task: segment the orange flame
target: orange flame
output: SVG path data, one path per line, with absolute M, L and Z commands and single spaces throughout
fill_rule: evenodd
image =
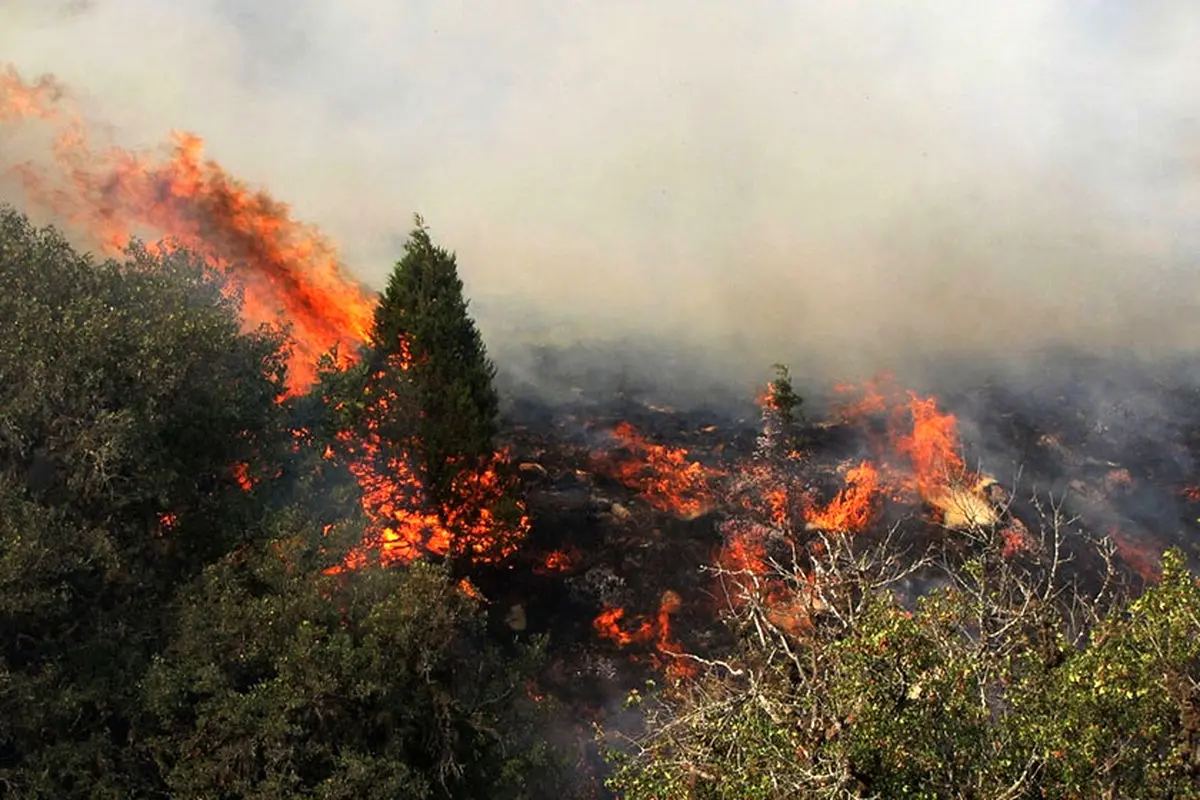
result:
M 236 179 L 214 161 L 203 159 L 203 139 L 190 133 L 175 133 L 168 149 L 161 154 L 133 153 L 116 148 L 94 153 L 81 119 L 62 108 L 63 90 L 49 77 L 27 85 L 11 67 L 0 73 L 0 121 L 33 117 L 59 125 L 53 154 L 57 174 L 48 174 L 27 163 L 16 168 L 30 200 L 79 228 L 109 254 L 121 252 L 135 232 L 148 231 L 171 238 L 163 247 L 184 246 L 230 274 L 244 295 L 243 316 L 248 327 L 287 321 L 295 346 L 289 366 L 289 389 L 296 394 L 315 381 L 317 359 L 339 344 L 352 347 L 367 340 L 376 299 L 344 270 L 334 245 L 315 228 L 292 219 L 288 206 Z
M 379 562 L 385 565 L 406 564 L 426 555 L 445 556 L 463 553 L 476 562 L 495 562 L 510 556 L 528 532 L 529 521 L 523 512 L 515 526 L 509 527 L 497 519 L 491 510 L 504 492 L 496 467 L 507 459 L 506 453 L 498 453 L 494 464 L 480 472 L 464 474 L 460 485 L 470 489 L 456 494 L 464 500 L 460 506 L 437 509 L 428 504 L 419 478 L 410 465 L 411 459 L 403 453 L 380 464 L 380 437 L 372 430 L 365 439 L 357 440 L 344 433 L 338 438 L 347 455 L 347 466 L 362 488 L 361 506 L 370 523 L 363 547 L 347 556 L 347 568 L 363 567 L 369 560 L 367 551 L 377 551 Z
M 55 125 L 54 168 L 46 173 L 26 164 L 15 168 L 31 201 L 73 224 L 108 253 L 120 252 L 134 234 L 145 229 L 170 238 L 157 248 L 186 247 L 231 277 L 231 288 L 241 291 L 243 323 L 249 328 L 282 321 L 290 327 L 293 348 L 289 364 L 288 389 L 293 395 L 305 391 L 315 382 L 317 359 L 342 344 L 352 349 L 368 340 L 377 299 L 346 272 L 331 241 L 315 228 L 292 219 L 288 206 L 236 179 L 217 163 L 203 158 L 203 140 L 190 133 L 174 133 L 170 147 L 160 153 L 133 153 L 117 148 L 94 152 L 82 120 L 62 104 L 66 92 L 50 77 L 26 84 L 11 66 L 0 73 L 0 120 L 39 119 Z M 489 504 L 504 490 L 494 469 L 464 476 L 459 487 L 468 500 L 456 509 L 428 509 L 421 484 L 405 456 L 379 465 L 380 437 L 372 431 L 363 442 L 340 437 L 349 468 L 363 489 L 362 506 L 371 526 L 363 547 L 346 557 L 347 568 L 367 563 L 367 550 L 378 549 L 382 563 L 406 563 L 426 553 L 446 555 L 455 543 L 469 553 L 489 558 L 509 553 L 529 522 L 525 519 L 502 541 Z M 245 489 L 254 485 L 245 465 L 234 466 L 235 477 Z M 410 359 L 401 342 L 402 361 Z
M 565 572 L 573 569 L 579 557 L 578 553 L 561 550 L 554 550 L 545 556 L 540 565 L 534 568 L 536 573 L 542 575 Z
M 178 514 L 171 512 L 165 512 L 158 514 L 157 518 L 158 522 L 158 532 L 160 535 L 168 533 L 174 529 L 178 521 Z
M 697 672 L 696 664 L 683 657 L 684 651 L 681 645 L 672 640 L 671 617 L 682 609 L 682 599 L 678 593 L 669 589 L 662 594 L 658 611 L 654 620 L 642 620 L 631 630 L 620 625 L 627 612 L 623 607 L 610 607 L 602 610 L 593 622 L 593 628 L 601 638 L 612 641 L 619 647 L 648 644 L 654 642 L 656 651 L 663 655 L 654 657 L 652 661 L 655 667 L 664 669 L 668 677 L 678 680 L 694 676 Z
M 883 414 L 889 407 L 888 397 L 895 394 L 894 378 L 888 373 L 883 373 L 860 386 L 846 383 L 836 385 L 833 391 L 841 398 L 834 403 L 834 417 L 844 424 L 856 424 L 867 418 Z M 853 395 L 859 395 L 856 400 Z
M 813 614 L 822 607 L 814 581 L 810 576 L 797 575 L 795 580 L 789 579 L 781 572 L 780 566 L 769 563 L 766 550 L 767 529 L 751 525 L 736 525 L 727 529 L 725 543 L 718 557 L 718 562 L 724 571 L 721 577 L 730 603 L 735 607 L 742 607 L 751 602 L 761 603 L 768 622 L 789 635 L 799 636 L 813 629 Z
M 668 677 L 677 680 L 694 677 L 698 672 L 696 663 L 686 658 L 682 645 L 672 639 L 671 630 L 671 617 L 681 612 L 683 603 L 680 595 L 672 590 L 667 590 L 661 597 L 657 621 L 658 634 L 656 648 L 664 657 L 656 660 L 656 665 L 663 668 Z
M 486 603 L 487 599 L 482 593 L 468 578 L 464 577 L 458 581 L 457 587 L 462 594 L 471 599 L 481 603 Z
M 249 465 L 243 462 L 240 462 L 234 465 L 233 474 L 235 479 L 243 490 L 250 491 L 257 484 L 257 479 L 249 474 Z
M 1127 535 L 1119 529 L 1114 527 L 1110 531 L 1110 536 L 1116 546 L 1118 556 L 1145 580 L 1149 583 L 1157 583 L 1161 578 L 1161 554 L 1155 551 L 1152 547 L 1137 541 L 1134 537 Z
M 9 65 L 0 71 L 0 121 L 25 118 L 50 119 L 58 118 L 60 114 L 55 106 L 65 93 L 64 89 L 50 76 L 43 76 L 33 85 L 24 83 L 13 66 Z
M 725 473 L 690 460 L 686 449 L 669 447 L 650 443 L 629 423 L 621 422 L 612 433 L 621 446 L 631 453 L 630 459 L 619 462 L 610 462 L 606 465 L 612 476 L 628 487 L 638 490 L 643 499 L 658 510 L 673 513 L 683 518 L 695 518 L 713 506 L 711 482 Z
M 911 434 L 899 434 L 895 441 L 895 450 L 911 459 L 918 490 L 923 497 L 931 497 L 946 486 L 963 484 L 966 474 L 965 466 L 959 453 L 961 448 L 957 428 L 957 420 L 952 414 L 939 412 L 935 398 L 922 398 L 911 392 L 907 410 L 911 414 L 912 428 Z
M 626 610 L 622 607 L 617 606 L 603 609 L 593 622 L 593 628 L 600 637 L 612 641 L 621 647 L 648 642 L 654 638 L 654 623 L 648 620 L 642 621 L 635 629 L 627 630 L 621 626 L 621 621 L 625 618 Z
M 868 462 L 864 461 L 847 471 L 846 486 L 825 508 L 806 508 L 806 519 L 813 526 L 827 531 L 861 532 L 868 528 L 876 513 L 879 500 L 879 473 L 876 467 Z

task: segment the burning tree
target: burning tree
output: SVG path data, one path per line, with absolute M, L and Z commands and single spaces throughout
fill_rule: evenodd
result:
M 539 642 L 492 644 L 480 604 L 464 594 L 446 564 L 417 563 L 406 569 L 336 569 L 365 536 L 354 489 L 315 438 L 294 428 L 284 336 L 270 328 L 245 332 L 226 272 L 182 251 L 155 254 L 136 246 L 124 260 L 98 262 L 75 252 L 63 238 L 0 206 L 0 317 L 7 325 L 0 352 L 0 795 L 23 797 L 165 796 L 490 797 L 567 796 L 539 725 L 550 702 L 537 702 L 525 691 L 542 663 Z
M 410 398 L 415 412 L 410 437 L 422 461 L 426 487 L 434 501 L 445 505 L 456 500 L 456 483 L 465 473 L 484 467 L 493 458 L 499 403 L 493 384 L 495 368 L 488 358 L 482 339 L 469 313 L 454 255 L 434 244 L 422 219 L 417 215 L 402 261 L 398 262 L 377 307 L 371 341 L 370 370 L 379 373 L 372 390 Z
M 397 264 L 377 308 L 366 357 L 345 369 L 338 369 L 337 359 L 326 359 L 319 392 L 331 414 L 335 452 L 340 450 L 363 491 L 363 509 L 375 524 L 367 545 L 379 547 L 382 561 L 407 563 L 427 553 L 471 562 L 495 560 L 511 553 L 527 524 L 506 459 L 495 451 L 499 402 L 493 383 L 494 371 L 477 328 L 468 313 L 454 255 L 435 245 L 419 216 L 402 260 Z

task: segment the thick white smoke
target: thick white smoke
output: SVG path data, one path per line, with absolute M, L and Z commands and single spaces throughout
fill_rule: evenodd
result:
M 783 358 L 807 375 L 837 376 L 935 361 L 948 353 L 1024 358 L 1032 351 L 1062 343 L 1101 352 L 1128 345 L 1150 356 L 1194 349 L 1200 341 L 1200 271 L 1194 267 L 1200 96 L 1191 88 L 1200 69 L 1200 5 L 1162 0 L 1041 0 L 884 3 L 750 0 L 469 3 L 458 0 L 258 0 L 102 0 L 69 3 L 0 1 L 0 54 L 28 77 L 51 71 L 81 96 L 91 117 L 111 123 L 111 138 L 127 147 L 152 146 L 174 127 L 196 131 L 230 170 L 294 203 L 297 215 L 320 224 L 341 244 L 350 267 L 377 286 L 397 256 L 413 211 L 424 213 L 440 242 L 458 251 L 463 275 L 494 354 L 518 353 L 524 336 L 558 341 L 628 338 L 702 352 L 712 374 L 740 380 Z

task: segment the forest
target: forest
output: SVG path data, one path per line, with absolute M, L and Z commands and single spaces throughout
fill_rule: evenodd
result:
M 483 341 L 470 315 L 454 254 L 437 245 L 419 217 L 355 352 L 323 352 L 310 386 L 288 379 L 294 343 L 286 326 L 246 326 L 235 273 L 186 250 L 132 244 L 120 258 L 97 259 L 10 207 L 0 218 L 0 589 L 0 788 L 10 797 L 415 798 L 1155 797 L 1200 797 L 1200 584 L 1176 548 L 1139 579 L 1110 539 L 1079 534 L 1054 503 L 1019 504 L 966 486 L 963 465 L 940 461 L 944 486 L 917 475 L 916 489 L 940 522 L 939 535 L 915 537 L 857 505 L 872 476 L 856 472 L 820 513 L 795 511 L 773 488 L 801 479 L 819 432 L 783 367 L 767 388 L 752 454 L 719 497 L 683 515 L 726 543 L 704 580 L 723 600 L 705 639 L 678 632 L 679 594 L 664 593 L 659 619 L 631 629 L 610 613 L 612 652 L 645 641 L 654 655 L 607 679 L 601 700 L 580 701 L 578 679 L 554 684 L 556 633 L 513 619 L 487 600 L 491 588 L 525 581 L 521 550 L 549 530 L 529 486 L 538 471 L 502 444 L 515 440 Z M 717 468 L 676 463 L 693 482 Z M 588 702 L 608 713 L 581 716 Z

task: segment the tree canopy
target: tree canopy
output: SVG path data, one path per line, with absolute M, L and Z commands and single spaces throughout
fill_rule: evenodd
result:
M 478 469 L 493 457 L 498 426 L 499 400 L 493 384 L 496 369 L 487 356 L 483 341 L 468 311 L 455 255 L 434 244 L 425 223 L 418 216 L 401 260 L 396 264 L 377 309 L 372 337 L 371 368 L 382 373 L 381 383 L 403 379 L 406 385 L 396 393 L 411 396 L 415 412 L 405 418 L 416 428 L 410 432 L 426 478 L 425 485 L 436 503 L 454 504 L 455 480 L 466 471 Z
M 0 209 L 0 458 L 0 792 L 20 797 L 532 797 L 556 780 L 555 761 L 530 720 L 541 710 L 523 690 L 540 657 L 537 642 L 500 649 L 485 635 L 478 601 L 465 597 L 442 567 L 334 569 L 364 534 L 354 486 L 323 455 L 315 437 L 296 436 L 298 405 L 285 400 L 286 335 L 277 329 L 242 331 L 238 299 L 221 272 L 182 252 L 152 252 L 136 244 L 123 259 L 98 261 L 77 252 L 55 230 L 38 228 L 12 209 Z

